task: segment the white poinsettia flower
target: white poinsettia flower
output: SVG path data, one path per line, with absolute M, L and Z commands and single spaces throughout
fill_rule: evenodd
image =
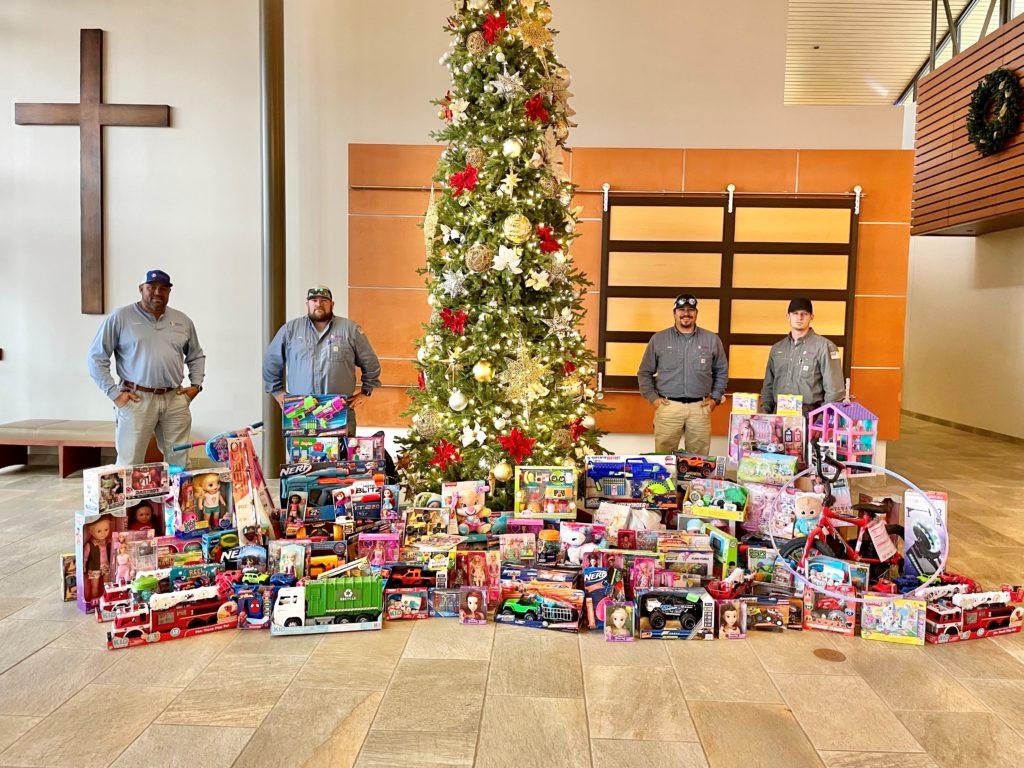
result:
M 452 114 L 452 118 L 451 121 L 453 125 L 458 125 L 465 119 L 467 110 L 469 105 L 469 101 L 463 98 L 453 100 L 449 105 L 449 108 Z
M 549 274 L 544 270 L 531 270 L 525 282 L 527 286 L 535 289 L 536 290 L 542 290 L 549 287 Z
M 523 269 L 520 269 L 522 249 L 518 248 L 509 248 L 503 245 L 499 246 L 498 253 L 493 262 L 493 269 L 500 271 L 507 270 L 513 274 L 521 274 Z
M 465 426 L 462 431 L 462 435 L 461 440 L 463 447 L 467 447 L 475 442 L 482 446 L 486 440 L 486 434 L 480 426 L 479 422 L 475 422 L 473 426 Z

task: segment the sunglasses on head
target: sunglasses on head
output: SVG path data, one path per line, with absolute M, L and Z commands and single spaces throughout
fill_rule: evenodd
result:
M 687 308 L 685 307 L 696 308 L 697 306 L 697 300 L 693 298 L 688 299 L 681 299 L 676 301 L 675 306 L 677 308 Z

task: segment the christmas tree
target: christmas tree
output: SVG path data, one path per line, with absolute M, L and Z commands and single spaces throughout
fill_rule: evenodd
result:
M 595 385 L 596 360 L 578 329 L 583 316 L 582 297 L 589 283 L 574 265 L 570 251 L 580 209 L 571 207 L 573 190 L 563 166 L 563 152 L 574 112 L 568 104 L 570 75 L 552 51 L 551 7 L 540 0 L 455 0 L 456 14 L 447 20 L 452 42 L 440 61 L 451 71 L 452 87 L 437 103 L 444 127 L 431 135 L 444 145 L 424 223 L 427 283 L 432 314 L 418 343 L 418 387 L 410 390 L 412 423 L 398 464 L 408 489 L 437 492 L 443 481 L 489 478 L 492 489 L 490 507 L 501 510 L 512 509 L 512 476 L 514 464 L 582 466 L 584 457 L 600 449 L 593 414 L 601 408 Z

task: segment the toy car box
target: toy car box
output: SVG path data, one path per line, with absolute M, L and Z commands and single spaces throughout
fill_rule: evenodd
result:
M 584 613 L 584 592 L 565 584 L 531 581 L 523 582 L 502 580 L 501 597 L 495 612 L 495 622 L 549 629 L 576 633 L 580 631 Z
M 702 588 L 681 590 L 659 589 L 639 591 L 636 597 L 639 638 L 644 639 L 714 639 L 715 618 L 716 608 L 713 598 Z

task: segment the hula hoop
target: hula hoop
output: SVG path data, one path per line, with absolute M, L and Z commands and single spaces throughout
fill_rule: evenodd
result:
M 779 510 L 783 494 L 799 479 L 810 474 L 813 470 L 810 466 L 794 476 L 783 486 L 773 503 L 774 507 L 767 530 L 769 539 L 776 556 L 775 568 L 781 563 L 785 570 L 794 578 L 794 585 L 809 586 L 814 591 L 827 596 L 849 602 L 863 603 L 894 602 L 895 600 L 913 598 L 914 594 L 931 586 L 942 576 L 947 563 L 949 544 L 948 528 L 943 544 L 939 566 L 929 579 L 907 593 L 888 594 L 876 593 L 869 598 L 853 596 L 829 590 L 819 586 L 790 566 L 788 560 L 782 556 L 771 528 L 770 521 Z M 847 468 L 864 468 L 879 471 L 902 482 L 907 488 L 916 492 L 925 500 L 932 515 L 938 520 L 939 512 L 925 492 L 905 477 L 884 467 L 862 462 L 840 462 Z

